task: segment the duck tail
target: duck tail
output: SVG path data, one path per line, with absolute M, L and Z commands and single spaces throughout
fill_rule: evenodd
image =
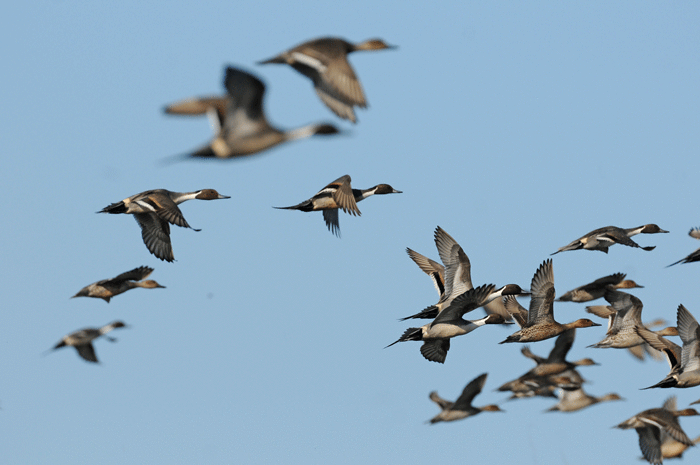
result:
M 390 347 L 399 342 L 412 341 L 418 341 L 422 340 L 422 328 L 408 328 L 400 338 L 396 341 L 392 343 L 385 347 L 386 348 Z
M 520 336 L 514 335 L 510 335 L 504 340 L 498 343 L 500 344 L 516 342 L 520 342 L 519 337 Z
M 433 319 L 437 317 L 438 313 L 438 309 L 435 305 L 431 305 L 420 312 L 410 316 L 402 318 L 398 321 L 404 321 L 410 319 Z
M 127 209 L 123 201 L 119 201 L 121 202 L 111 204 L 103 209 L 96 213 L 108 213 L 115 214 L 126 213 Z
M 307 212 L 312 211 L 313 211 L 313 205 L 310 199 L 305 201 L 293 206 L 283 207 L 272 207 L 278 209 L 283 209 L 298 210 Z
M 668 377 L 656 384 L 642 389 L 643 390 L 655 388 L 667 388 L 676 387 L 678 383 L 676 379 L 672 377 Z

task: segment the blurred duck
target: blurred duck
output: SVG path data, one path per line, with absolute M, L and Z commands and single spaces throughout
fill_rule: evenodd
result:
M 210 200 L 231 198 L 227 196 L 223 196 L 213 189 L 206 189 L 185 193 L 173 192 L 163 189 L 156 189 L 140 193 L 103 208 L 99 213 L 122 214 L 133 214 L 141 229 L 143 240 L 149 251 L 158 258 L 170 262 L 175 261 L 171 245 L 169 224 L 172 224 L 201 231 L 190 227 L 177 205 L 191 199 Z
M 683 343 L 682 348 L 654 332 L 642 327 L 637 328 L 638 334 L 655 349 L 665 353 L 669 362 L 671 369 L 670 373 L 660 382 L 645 389 L 654 388 L 686 388 L 700 385 L 700 326 L 690 312 L 681 304 L 677 311 L 677 329 Z
M 647 251 L 653 250 L 656 246 L 641 247 L 630 238 L 637 234 L 643 233 L 647 234 L 662 233 L 668 233 L 668 231 L 663 230 L 654 224 L 648 224 L 640 227 L 625 229 L 613 226 L 608 226 L 594 230 L 556 251 L 552 255 L 565 251 L 582 249 L 589 250 L 597 250 L 607 253 L 609 247 L 617 243 L 632 247 L 641 248 Z
M 535 342 L 554 337 L 570 329 L 597 326 L 602 326 L 588 319 L 580 319 L 571 323 L 561 324 L 555 321 L 553 315 L 553 306 L 555 295 L 552 260 L 548 258 L 538 269 L 533 277 L 531 285 L 531 298 L 526 322 L 521 312 L 517 311 L 511 313 L 521 329 L 510 336 L 500 343 L 521 342 Z
M 693 443 L 680 426 L 678 419 L 679 416 L 690 416 L 699 415 L 695 409 L 690 408 L 682 410 L 671 410 L 663 407 L 650 409 L 644 411 L 615 426 L 621 429 L 636 429 L 639 436 L 639 442 L 640 448 L 645 459 L 653 465 L 662 465 L 663 457 L 661 450 L 661 432 L 665 433 L 675 440 L 687 446 L 692 446 Z
M 608 401 L 623 400 L 617 393 L 610 393 L 600 397 L 591 396 L 584 391 L 582 387 L 577 388 L 579 389 L 571 390 L 564 389 L 560 390 L 559 402 L 553 406 L 546 410 L 547 411 L 575 412 L 595 404 Z
M 71 298 L 84 296 L 89 297 L 100 298 L 109 303 L 111 298 L 122 293 L 134 288 L 165 288 L 153 280 L 148 280 L 142 281 L 153 272 L 153 268 L 142 266 L 121 274 L 116 277 L 99 281 L 85 287 Z
M 537 363 L 536 367 L 527 372 L 522 378 L 557 375 L 579 366 L 586 366 L 599 365 L 590 358 L 585 358 L 571 362 L 567 361 L 566 357 L 573 344 L 575 336 L 575 329 L 570 329 L 560 334 L 557 338 L 554 345 L 547 358 L 540 357 L 532 353 L 527 345 L 521 349 L 523 355 L 533 360 Z
M 482 407 L 475 407 L 471 405 L 475 396 L 481 392 L 485 383 L 487 376 L 486 372 L 468 383 L 459 397 L 455 402 L 448 401 L 442 398 L 434 391 L 430 393 L 429 398 L 437 404 L 441 408 L 441 412 L 429 421 L 432 424 L 439 422 L 455 421 L 479 414 L 483 411 L 502 411 L 498 406 L 493 404 Z
M 351 43 L 339 38 L 319 38 L 301 44 L 270 59 L 259 62 L 259 64 L 275 63 L 280 64 L 287 64 L 305 76 L 312 80 L 315 91 L 325 105 L 340 118 L 347 119 L 355 123 L 356 119 L 353 107 L 367 108 L 367 102 L 361 85 L 347 58 L 348 54 L 357 51 L 369 51 L 396 48 L 379 39 L 372 39 L 356 44 Z
M 623 292 L 609 290 L 605 295 L 606 300 L 613 306 L 587 307 L 588 312 L 609 320 L 608 329 L 605 338 L 599 342 L 587 347 L 600 348 L 629 348 L 638 346 L 645 343 L 644 339 L 637 333 L 637 328 L 644 327 L 641 321 L 641 314 L 643 306 L 641 300 L 634 296 Z M 674 327 L 668 327 L 655 333 L 661 336 L 677 336 L 679 331 Z
M 686 449 L 690 446 L 676 440 L 664 431 L 662 430 L 660 435 L 661 449 L 661 454 L 664 459 L 677 458 L 681 458 Z M 674 412 L 677 410 L 676 403 L 676 396 L 672 396 L 667 399 L 663 405 L 664 408 Z M 700 441 L 700 436 L 692 440 L 693 444 L 698 444 Z
M 99 363 L 96 357 L 92 341 L 98 337 L 103 336 L 112 342 L 116 342 L 116 339 L 105 335 L 114 329 L 126 327 L 124 323 L 120 321 L 116 321 L 100 328 L 86 328 L 72 333 L 63 337 L 61 341 L 50 350 L 55 350 L 67 346 L 75 347 L 79 355 L 85 360 L 90 362 Z
M 212 142 L 185 156 L 226 159 L 251 155 L 271 148 L 281 143 L 317 135 L 338 134 L 338 129 L 330 124 L 313 124 L 290 130 L 281 130 L 271 125 L 266 118 L 263 108 L 263 101 L 265 86 L 258 78 L 240 69 L 227 67 L 225 75 L 224 85 L 227 91 L 226 96 L 218 96 L 186 99 L 167 106 L 164 111 L 168 114 L 183 115 L 209 115 L 216 134 Z
M 693 262 L 700 261 L 700 247 L 684 258 L 667 266 L 669 267 L 679 263 L 689 263 Z M 692 228 L 688 234 L 691 238 L 700 239 L 700 228 Z
M 616 273 L 611 275 L 600 278 L 592 282 L 567 292 L 558 298 L 557 301 L 562 301 L 585 302 L 595 300 L 604 296 L 608 285 L 615 289 L 644 288 L 632 280 L 625 280 L 626 273 Z
M 523 292 L 518 285 L 511 284 L 496 290 L 494 285 L 484 285 L 465 292 L 453 300 L 449 307 L 445 308 L 431 323 L 418 328 L 408 328 L 398 340 L 386 347 L 390 347 L 399 342 L 410 341 L 423 341 L 420 351 L 427 360 L 443 364 L 450 346 L 450 338 L 466 334 L 486 324 L 503 324 L 503 318 L 498 315 L 489 315 L 484 318 L 472 321 L 463 319 L 463 315 L 483 305 L 488 301 L 498 298 L 506 294 L 518 294 Z
M 434 319 L 441 310 L 449 306 L 455 297 L 473 288 L 471 276 L 471 265 L 468 257 L 460 245 L 439 226 L 435 229 L 434 238 L 443 265 L 420 254 L 408 248 L 407 253 L 422 270 L 431 277 L 439 295 L 439 302 L 409 317 L 400 318 L 400 322 L 409 319 Z M 500 299 L 494 299 L 483 306 L 487 314 L 496 314 L 502 317 L 505 321 L 513 320 Z
M 536 362 L 537 366 L 515 380 L 508 382 L 499 387 L 498 391 L 511 391 L 515 394 L 510 398 L 530 397 L 534 396 L 557 397 L 554 393 L 555 389 L 578 389 L 585 381 L 574 367 L 583 366 L 598 365 L 592 359 L 586 358 L 571 362 L 565 360 L 566 355 L 572 346 L 575 334 L 575 328 L 564 332 L 558 336 L 552 349 L 547 358 L 536 355 L 526 346 L 521 349 L 522 354 Z M 507 309 L 513 304 L 519 305 L 511 295 L 505 298 Z
M 644 361 L 647 355 L 655 360 L 662 360 L 663 355 L 653 348 L 645 341 L 640 337 L 643 343 L 626 348 L 630 354 L 640 361 Z M 617 313 L 613 307 L 608 305 L 599 305 L 595 306 L 587 306 L 585 311 L 604 319 L 608 319 L 608 334 L 612 327 L 621 323 L 616 323 L 617 317 Z M 645 328 L 650 329 L 655 327 L 666 326 L 667 324 L 666 320 L 659 318 L 646 323 L 641 323 Z M 674 327 L 666 327 L 661 330 L 655 332 L 662 336 L 677 336 L 679 331 Z M 636 328 L 634 337 L 639 337 L 636 333 Z
M 322 210 L 325 223 L 329 230 L 334 234 L 340 238 L 340 234 L 338 212 L 340 208 L 345 212 L 357 216 L 361 215 L 357 203 L 373 195 L 377 195 L 397 193 L 403 193 L 386 184 L 380 184 L 368 189 L 361 190 L 351 188 L 351 177 L 348 175 L 344 175 L 326 186 L 311 198 L 294 206 L 284 207 L 273 207 L 279 209 L 285 209 L 298 210 L 306 212 Z

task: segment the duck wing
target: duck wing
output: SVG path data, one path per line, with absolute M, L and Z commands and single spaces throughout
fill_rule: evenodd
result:
M 85 360 L 91 362 L 98 363 L 94 349 L 93 345 L 90 343 L 85 344 L 77 345 L 75 347 L 79 355 Z
M 550 322 L 554 322 L 553 311 L 553 305 L 555 297 L 555 293 L 552 260 L 547 258 L 538 269 L 533 277 L 531 284 L 531 299 L 529 307 L 527 324 L 530 325 L 538 323 Z
M 146 266 L 142 266 L 123 273 L 109 280 L 105 281 L 105 283 L 113 284 L 117 284 L 126 281 L 139 281 L 146 278 L 153 272 L 153 268 Z
M 445 276 L 444 278 L 445 269 L 443 265 L 416 252 L 409 248 L 406 248 L 406 251 L 409 256 L 420 268 L 424 272 L 431 278 L 441 299 L 445 291 Z
M 171 242 L 169 235 L 170 231 L 169 225 L 167 221 L 154 213 L 139 213 L 133 215 L 141 228 L 143 241 L 150 252 L 158 258 L 170 262 L 174 261 L 174 257 Z
M 324 209 L 323 212 L 323 216 L 325 223 L 327 227 L 332 233 L 338 237 L 341 237 L 339 226 L 339 220 L 338 209 Z
M 475 396 L 481 392 L 485 383 L 488 374 L 484 373 L 468 383 L 459 397 L 454 403 L 452 410 L 464 410 L 470 407 Z

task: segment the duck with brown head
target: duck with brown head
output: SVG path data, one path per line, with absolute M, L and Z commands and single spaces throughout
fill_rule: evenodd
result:
M 287 64 L 305 76 L 312 80 L 315 91 L 324 104 L 339 117 L 353 122 L 357 121 L 353 107 L 366 108 L 367 102 L 361 84 L 347 58 L 348 54 L 357 51 L 367 51 L 397 48 L 387 44 L 382 39 L 370 39 L 357 44 L 352 43 L 340 38 L 326 37 L 305 42 L 274 57 L 260 62 L 257 64 Z
M 178 206 L 182 202 L 193 199 L 205 200 L 226 199 L 231 197 L 222 195 L 213 189 L 205 189 L 186 193 L 174 192 L 163 189 L 155 189 L 136 194 L 119 202 L 111 204 L 96 213 L 127 214 L 133 214 L 141 229 L 143 240 L 149 251 L 158 258 L 170 262 L 175 261 L 171 245 L 169 223 L 199 231 L 188 224 Z
M 526 322 L 516 318 L 516 322 L 524 323 L 521 329 L 508 337 L 500 343 L 521 342 L 535 342 L 557 336 L 565 331 L 575 328 L 581 328 L 601 325 L 593 322 L 589 319 L 580 319 L 571 323 L 561 324 L 555 321 L 553 315 L 553 306 L 555 295 L 552 260 L 548 258 L 538 269 L 532 279 L 531 290 L 532 295 Z

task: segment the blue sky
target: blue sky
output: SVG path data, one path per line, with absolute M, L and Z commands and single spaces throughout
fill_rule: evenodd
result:
M 454 341 L 444 366 L 423 360 L 416 342 L 385 348 L 409 326 L 396 320 L 436 302 L 431 283 L 405 254 L 406 246 L 437 260 L 432 233 L 439 224 L 459 242 L 471 259 L 474 284 L 529 284 L 536 269 L 555 250 L 591 230 L 606 225 L 632 227 L 655 222 L 672 233 L 635 237 L 641 245 L 657 245 L 652 253 L 615 245 L 608 254 L 575 250 L 553 256 L 557 294 L 617 271 L 646 286 L 633 292 L 644 302 L 644 320 L 662 317 L 673 323 L 680 302 L 699 319 L 698 263 L 664 268 L 700 246 L 686 232 L 698 225 L 696 177 L 700 166 L 699 5 L 687 3 L 629 2 L 542 3 L 446 2 L 428 7 L 424 2 L 301 2 L 170 2 L 167 7 L 131 2 L 37 2 L 7 6 L 2 17 L 3 101 L 4 192 L 2 239 L 4 312 L 0 333 L 0 443 L 6 463 L 289 463 L 320 464 L 460 462 L 544 464 L 639 463 L 637 435 L 609 428 L 675 393 L 680 409 L 700 398 L 700 390 L 639 390 L 661 380 L 669 370 L 666 362 L 637 362 L 624 351 L 585 348 L 603 338 L 605 327 L 579 330 L 569 359 L 592 357 L 602 365 L 581 369 L 591 394 L 619 393 L 627 400 L 599 405 L 574 414 L 541 413 L 554 402 L 538 399 L 508 403 L 494 388 L 531 368 L 516 344 L 498 345 L 514 327 L 487 327 Z M 267 82 L 265 107 L 271 123 L 288 128 L 323 120 L 339 125 L 346 135 L 293 142 L 252 158 L 223 162 L 183 162 L 164 167 L 159 161 L 201 145 L 212 136 L 207 119 L 166 116 L 162 106 L 187 97 L 222 93 L 223 69 L 229 64 L 246 68 Z M 399 49 L 350 56 L 371 104 L 355 125 L 339 120 L 319 102 L 308 80 L 288 67 L 254 64 L 305 40 L 332 35 L 358 41 L 379 36 Z M 154 187 L 185 192 L 209 187 L 233 198 L 214 202 L 191 201 L 180 206 L 188 222 L 202 232 L 171 228 L 176 263 L 161 262 L 147 252 L 133 218 L 94 213 L 113 202 Z M 342 240 L 327 232 L 321 214 L 272 209 L 301 202 L 344 173 L 361 189 L 388 182 L 403 194 L 371 198 L 361 204 L 362 217 L 340 216 Z M 499 403 L 506 413 L 487 413 L 453 424 L 424 425 L 438 410 L 427 395 L 429 391 L 454 400 L 467 382 L 485 371 L 490 375 L 475 405 Z M 97 299 L 68 299 L 83 286 L 143 265 L 155 267 L 152 277 L 168 289 L 130 291 L 107 304 Z M 132 326 L 114 333 L 119 342 L 96 341 L 99 367 L 80 360 L 71 348 L 41 356 L 67 333 L 118 319 Z M 554 316 L 564 322 L 587 316 L 583 304 L 557 303 Z M 682 425 L 691 438 L 700 435 L 700 419 L 682 418 Z M 531 344 L 532 352 L 547 355 L 554 341 Z

